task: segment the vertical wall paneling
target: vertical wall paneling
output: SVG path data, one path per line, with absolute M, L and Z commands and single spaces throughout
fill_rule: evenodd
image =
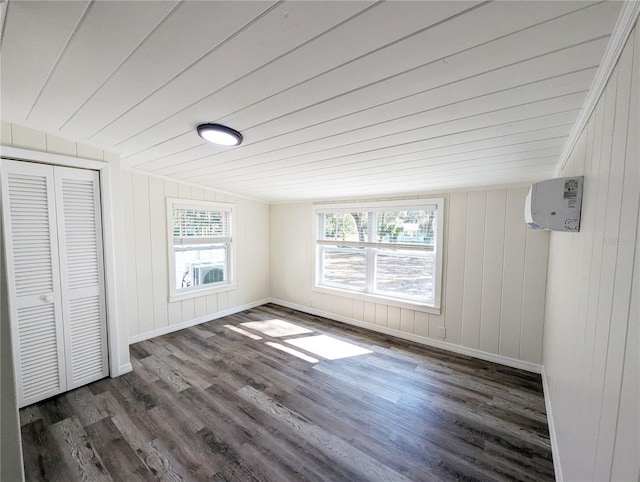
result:
M 149 178 L 143 175 L 135 173 L 132 175 L 133 187 L 133 210 L 135 222 L 133 224 L 135 244 L 136 272 L 137 285 L 145 289 L 137 289 L 138 309 L 138 324 L 141 332 L 152 331 L 155 322 L 153 310 L 154 306 L 153 285 L 153 272 L 151 250 L 151 237 L 149 187 Z
M 194 318 L 201 318 L 207 315 L 207 300 L 205 296 L 201 296 L 194 299 Z
M 222 292 L 217 294 L 218 300 L 218 310 L 221 311 L 227 310 L 229 306 L 228 303 L 228 299 L 227 292 Z
M 605 478 L 610 476 L 608 465 L 613 461 L 616 427 L 610 422 L 616 419 L 619 408 L 625 357 L 625 346 L 632 330 L 631 325 L 635 324 L 637 329 L 638 319 L 631 316 L 630 310 L 631 292 L 634 264 L 627 261 L 637 258 L 638 234 L 637 217 L 632 210 L 622 208 L 637 202 L 640 197 L 640 176 L 638 138 L 638 98 L 634 103 L 631 94 L 631 84 L 635 81 L 637 97 L 639 60 L 638 42 L 633 43 L 634 35 L 619 60 L 616 111 L 614 126 L 609 185 L 616 195 L 612 196 L 614 203 L 608 206 L 607 221 L 605 225 L 605 245 L 614 247 L 615 256 L 610 262 L 616 265 L 612 283 L 614 287 L 608 337 L 607 362 L 605 369 L 602 410 L 600 421 L 595 472 L 595 478 Z M 630 105 L 636 106 L 631 114 Z M 619 243 L 613 243 L 612 239 L 617 239 Z
M 369 323 L 371 324 L 375 324 L 375 303 L 374 303 L 366 301 L 364 303 L 364 312 L 363 317 L 364 321 Z
M 164 203 L 154 201 L 164 198 L 164 183 L 161 179 L 155 178 L 149 178 L 149 199 L 154 200 L 149 206 L 151 258 L 152 262 L 152 286 L 154 327 L 168 326 L 169 322 L 167 305 L 168 289 L 165 274 L 168 270 L 166 216 L 166 210 Z
M 482 304 L 480 312 L 479 349 L 491 353 L 497 353 L 499 348 L 500 321 L 501 309 L 503 260 L 506 208 L 506 189 L 496 191 L 488 191 L 486 201 L 486 212 L 484 234 L 484 246 L 482 296 Z
M 182 305 L 180 301 L 175 301 L 177 302 L 168 303 L 167 307 L 168 311 L 168 319 L 169 325 L 176 325 L 182 323 Z M 133 334 L 138 335 L 142 332 L 137 332 Z
M 468 193 L 455 193 L 450 196 L 447 237 L 445 241 L 447 260 L 447 283 L 443 294 L 444 298 L 444 303 L 447 307 L 445 322 L 446 332 L 446 340 L 455 344 L 461 344 L 462 330 L 462 320 L 463 306 L 462 301 L 465 295 L 464 289 L 465 252 L 468 197 Z
M 638 408 L 638 398 L 640 391 L 640 359 L 639 355 L 640 349 L 640 323 L 629 323 L 624 356 L 622 382 L 620 393 L 619 411 L 615 431 L 614 452 L 610 480 L 631 480 L 634 474 L 639 472 L 636 462 L 640 450 L 638 438 L 638 427 L 640 427 L 640 412 Z M 631 297 L 629 320 L 640 320 L 640 257 L 636 251 L 634 269 L 634 278 L 632 282 Z M 640 233 L 636 228 L 636 240 Z M 637 221 L 640 227 L 640 217 Z
M 414 333 L 414 311 L 408 309 L 402 308 L 400 318 L 400 325 L 399 330 L 403 332 L 410 333 Z
M 77 151 L 78 157 L 83 157 L 81 158 L 96 160 L 100 161 L 104 160 L 104 152 L 100 149 L 95 147 L 82 144 L 77 144 Z
M 375 303 L 375 318 L 374 320 L 376 325 L 387 326 L 387 305 Z
M 135 216 L 124 216 L 124 231 L 125 245 L 130 248 L 126 250 L 126 262 L 127 268 L 126 272 L 127 276 L 126 282 L 127 286 L 127 318 L 129 321 L 129 335 L 140 333 L 138 310 L 138 291 L 132 287 L 137 287 L 137 250 L 130 247 L 136 247 L 135 238 Z M 133 205 L 133 174 L 127 171 L 123 171 L 122 176 L 122 187 L 123 205 L 130 210 Z
M 639 351 L 638 330 L 638 279 L 639 275 L 638 228 L 640 221 L 640 148 L 638 140 L 640 105 L 640 50 L 637 23 L 599 100 L 559 176 L 585 175 L 585 186 L 583 196 L 581 232 L 577 233 L 552 233 L 550 239 L 543 349 L 543 358 L 560 468 L 565 480 L 638 480 L 640 472 L 640 450 L 638 401 Z
M 216 294 L 206 295 L 206 308 L 208 313 L 214 313 L 218 311 L 217 302 L 217 296 Z
M 247 260 L 247 256 L 239 256 L 235 255 L 236 271 L 236 279 L 238 282 L 238 288 L 233 292 L 229 292 L 230 297 L 228 300 L 230 305 L 233 306 L 244 304 L 246 299 L 247 279 L 246 264 Z M 246 245 L 246 224 L 250 222 L 252 211 L 247 207 L 247 203 L 241 199 L 236 204 L 235 242 L 241 245 Z
M 470 192 L 467 198 L 467 218 L 465 238 L 465 264 L 463 285 L 464 294 L 462 306 L 462 331 L 461 335 L 462 345 L 473 348 L 479 348 L 482 296 L 484 243 L 486 218 L 492 215 L 486 211 L 486 191 Z
M 503 282 L 500 325 L 499 354 L 518 359 L 521 328 L 524 270 L 525 266 L 526 238 L 526 226 L 523 220 L 523 213 L 524 199 L 523 192 L 509 191 L 507 195 L 507 201 L 505 225 L 505 239 L 503 273 Z
M 387 313 L 387 326 L 392 329 L 396 330 L 400 330 L 400 308 L 389 305 Z M 349 316 L 345 313 L 343 313 L 344 316 Z
M 12 146 L 12 128 L 11 124 L 5 121 L 0 121 L 0 145 Z
M 12 124 L 11 129 L 12 146 L 14 147 L 30 149 L 41 151 L 46 151 L 46 138 L 45 133 L 30 128 Z
M 430 314 L 425 312 L 415 311 L 414 326 L 414 334 L 425 337 L 429 337 L 429 330 L 428 332 L 429 324 Z
M 548 239 L 538 236 L 535 230 L 526 230 L 526 253 L 523 280 L 523 288 L 520 342 L 519 341 L 520 353 L 520 359 L 536 363 L 540 361 L 542 356 L 542 344 L 547 267 L 548 249 Z
M 364 302 L 361 300 L 353 300 L 353 305 L 352 303 L 353 311 L 353 319 L 361 321 L 363 321 L 364 317 Z M 413 327 L 413 323 L 411 323 L 411 327 Z M 410 312 L 413 313 L 413 311 Z
M 181 301 L 182 309 L 182 322 L 187 322 L 196 318 L 195 313 L 195 302 L 194 298 L 188 298 L 190 299 L 185 299 Z
M 77 156 L 77 150 L 76 143 L 72 141 L 48 134 L 47 133 L 45 139 L 47 152 L 75 157 Z

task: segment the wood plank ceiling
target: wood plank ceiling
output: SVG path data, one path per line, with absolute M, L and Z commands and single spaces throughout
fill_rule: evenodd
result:
M 579 114 L 623 2 L 540 1 L 388 1 L 307 1 L 303 2 L 229 1 L 64 1 L 12 1 L 8 2 L 2 34 L 2 119 L 121 152 L 124 166 L 270 201 L 401 195 L 423 191 L 532 181 L 551 176 L 571 128 Z M 246 139 L 240 147 L 225 148 L 206 143 L 194 133 L 196 124 L 219 121 L 241 131 Z

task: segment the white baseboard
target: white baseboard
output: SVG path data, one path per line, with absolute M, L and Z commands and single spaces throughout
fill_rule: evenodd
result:
M 458 345 L 447 342 L 384 327 L 323 311 L 310 307 L 273 298 L 270 298 L 269 302 L 333 320 L 375 331 L 429 346 L 472 357 L 539 374 L 542 372 L 542 366 L 538 364 L 512 358 Z
M 135 335 L 129 337 L 129 344 L 135 343 L 160 336 L 176 331 L 187 328 L 210 321 L 230 315 L 268 303 L 270 299 L 263 299 L 243 305 L 235 307 L 202 317 L 172 325 L 170 325 L 151 331 Z
M 541 376 L 542 378 L 544 398 L 551 445 L 552 451 L 555 478 L 557 482 L 563 482 L 564 479 L 562 473 L 561 464 L 554 420 L 553 416 L 548 383 L 544 366 L 542 366 Z

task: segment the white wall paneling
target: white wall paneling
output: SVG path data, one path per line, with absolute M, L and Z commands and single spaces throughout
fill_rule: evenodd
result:
M 126 283 L 128 306 L 129 339 L 138 341 L 216 318 L 269 298 L 269 207 L 264 203 L 224 194 L 199 187 L 127 170 L 121 171 L 124 205 L 129 207 L 124 212 L 124 221 L 127 250 Z M 235 203 L 236 236 L 233 242 L 237 263 L 236 269 L 237 287 L 232 291 L 213 294 L 204 293 L 198 297 L 169 302 L 169 272 L 166 234 L 167 230 L 166 197 L 190 200 L 207 200 Z
M 348 297 L 312 291 L 312 272 L 314 249 L 312 234 L 312 204 L 271 204 L 271 298 L 333 318 L 421 341 L 481 356 L 493 355 L 492 360 L 501 360 L 507 363 L 522 362 L 519 366 L 538 371 L 541 362 L 543 314 L 548 234 L 542 231 L 528 232 L 523 219 L 524 200 L 527 190 L 523 188 L 505 188 L 485 191 L 457 192 L 437 196 L 445 198 L 444 240 L 445 276 L 443 283 L 443 309 L 440 315 L 393 307 L 380 302 L 359 301 Z M 441 326 L 446 329 L 445 339 L 439 337 Z
M 579 233 L 551 233 L 543 358 L 545 369 L 548 403 L 552 413 L 558 472 L 567 480 L 638 480 L 640 469 L 640 444 L 638 404 L 639 351 L 638 332 L 638 282 L 639 270 L 638 235 L 640 192 L 639 145 L 638 141 L 640 101 L 640 37 L 637 23 L 604 89 L 558 176 L 585 175 L 581 229 Z

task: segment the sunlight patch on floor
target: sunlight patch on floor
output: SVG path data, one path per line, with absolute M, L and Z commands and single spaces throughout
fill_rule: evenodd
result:
M 304 360 L 311 363 L 318 363 L 318 360 L 303 353 L 299 351 L 281 344 L 276 343 L 272 342 L 266 342 L 266 345 L 268 345 L 282 351 L 295 356 Z
M 243 327 L 263 333 L 265 335 L 273 337 L 279 337 L 295 335 L 309 333 L 313 333 L 313 331 L 295 324 L 279 319 L 271 319 L 269 320 L 240 323 Z
M 371 353 L 373 352 L 366 349 L 337 339 L 326 335 L 319 335 L 286 340 L 286 343 L 291 344 L 306 351 L 327 359 L 333 360 Z
M 263 338 L 259 336 L 242 329 L 232 325 L 225 325 L 223 326 L 233 331 L 248 337 L 254 340 L 260 340 Z

